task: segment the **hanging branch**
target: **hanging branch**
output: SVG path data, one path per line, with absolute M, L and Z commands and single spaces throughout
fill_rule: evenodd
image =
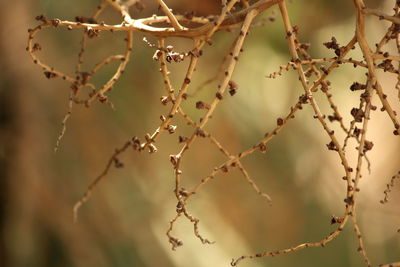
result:
M 394 89 L 400 92 L 400 36 L 399 1 L 395 1 L 394 7 L 395 15 L 389 15 L 379 10 L 367 8 L 363 0 L 354 0 L 355 22 L 355 35 L 342 47 L 334 36 L 323 45 L 335 53 L 334 57 L 314 58 L 309 50 L 310 44 L 300 42 L 300 26 L 292 26 L 285 0 L 261 0 L 255 1 L 239 0 L 221 1 L 220 14 L 205 17 L 175 14 L 166 1 L 156 0 L 164 15 L 137 19 L 130 16 L 129 7 L 139 4 L 141 0 L 103 0 L 91 17 L 76 17 L 75 21 L 48 19 L 42 15 L 35 17 L 41 24 L 29 30 L 27 50 L 35 64 L 41 68 L 46 78 L 61 78 L 70 84 L 68 104 L 68 110 L 62 121 L 62 129 L 56 141 L 55 151 L 59 148 L 60 142 L 66 131 L 66 124 L 71 115 L 73 105 L 80 104 L 90 107 L 95 101 L 113 106 L 108 97 L 109 92 L 117 83 L 129 63 L 133 48 L 133 34 L 143 33 L 157 41 L 155 45 L 144 37 L 143 41 L 154 51 L 153 60 L 158 61 L 166 95 L 161 96 L 161 104 L 169 107 L 168 111 L 159 117 L 158 126 L 141 138 L 134 136 L 127 141 L 110 156 L 103 170 L 90 184 L 80 200 L 73 207 L 74 221 L 78 220 L 78 211 L 90 198 L 96 186 L 109 174 L 112 167 L 122 168 L 119 156 L 130 148 L 138 152 L 146 151 L 152 154 L 158 151 L 156 143 L 161 134 L 174 134 L 180 131 L 178 117 L 191 127 L 192 133 L 187 137 L 179 135 L 178 140 L 181 147 L 169 156 L 175 184 L 174 193 L 176 200 L 175 215 L 170 221 L 166 234 L 173 250 L 184 244 L 180 239 L 172 235 L 175 224 L 181 217 L 192 223 L 194 235 L 204 244 L 213 244 L 200 233 L 200 220 L 188 210 L 188 202 L 203 190 L 205 185 L 219 175 L 237 169 L 256 193 L 271 204 L 272 198 L 259 187 L 242 160 L 256 152 L 267 153 L 269 142 L 278 136 L 283 129 L 288 127 L 305 105 L 309 105 L 313 113 L 312 119 L 316 119 L 328 142 L 324 148 L 334 152 L 337 156 L 337 165 L 343 168 L 342 173 L 346 188 L 344 192 L 344 209 L 342 217 L 332 216 L 331 224 L 337 224 L 333 231 L 318 241 L 301 243 L 287 248 L 244 255 L 232 260 L 231 265 L 236 267 L 242 260 L 287 254 L 311 247 L 323 247 L 340 235 L 345 226 L 349 223 L 353 227 L 358 245 L 357 249 L 367 266 L 373 266 L 368 256 L 362 230 L 359 225 L 356 207 L 365 161 L 370 172 L 371 166 L 367 154 L 375 145 L 369 139 L 369 123 L 372 114 L 377 108 L 372 101 L 378 101 L 394 129 L 392 134 L 399 136 L 400 126 L 394 104 L 390 102 L 378 74 L 383 71 L 395 76 L 397 82 Z M 287 39 L 289 62 L 265 77 L 274 79 L 290 71 L 296 72 L 301 89 L 296 104 L 289 106 L 286 115 L 276 118 L 276 126 L 251 146 L 238 153 L 233 153 L 206 128 L 225 98 L 234 96 L 240 86 L 234 81 L 234 72 L 243 53 L 246 39 L 251 30 L 259 24 L 255 20 L 261 13 L 278 5 L 283 24 L 282 35 Z M 36 34 L 45 29 L 57 29 L 62 27 L 72 30 L 83 30 L 80 49 L 74 74 L 66 74 L 42 61 L 36 54 L 43 47 L 35 40 Z M 184 187 L 187 178 L 181 171 L 187 160 L 187 153 L 200 138 L 206 138 L 226 157 L 190 189 Z M 233 30 L 238 33 L 217 69 L 216 74 L 193 90 L 191 85 L 203 53 L 204 46 L 213 44 L 213 36 L 222 30 Z M 343 114 L 348 113 L 334 97 L 332 89 L 335 85 L 327 78 L 334 72 L 339 70 L 344 63 L 367 71 L 365 81 L 355 81 L 350 87 L 351 92 L 359 95 L 359 100 L 350 111 L 352 118 L 345 121 Z M 125 50 L 106 56 L 87 71 L 83 71 L 87 43 L 105 31 L 125 31 Z M 367 14 L 392 23 L 373 50 L 368 46 L 365 22 Z M 214 82 L 219 83 L 213 92 L 214 98 L 208 103 L 199 99 L 194 106 L 202 113 L 199 123 L 192 119 L 185 110 L 183 105 L 188 98 L 198 97 L 196 93 Z M 99 70 L 111 62 L 118 62 L 116 69 L 107 82 L 98 88 L 90 82 Z M 174 89 L 168 65 L 174 63 L 178 64 L 189 60 L 183 80 L 177 81 L 180 86 Z M 98 17 L 109 6 L 121 16 L 121 23 L 112 25 L 97 21 Z M 183 38 L 192 40 L 191 48 L 180 53 L 169 44 L 170 38 Z M 383 204 L 388 202 L 389 194 L 400 176 L 400 172 L 392 177 L 384 192 Z M 382 50 L 393 40 L 396 45 L 398 54 L 390 54 Z M 363 59 L 354 59 L 347 56 L 352 49 L 359 49 Z M 352 138 L 358 145 L 355 151 L 349 150 L 347 145 Z M 323 114 L 320 107 L 327 103 L 330 108 L 330 115 Z M 332 123 L 337 123 L 343 139 L 333 129 Z M 398 262 L 379 266 L 400 266 Z M 352 156 L 356 159 L 354 164 L 348 159 Z M 161 27 L 154 26 L 161 23 L 168 25 Z M 90 90 L 85 96 L 84 88 Z M 191 27 L 181 25 L 201 25 Z

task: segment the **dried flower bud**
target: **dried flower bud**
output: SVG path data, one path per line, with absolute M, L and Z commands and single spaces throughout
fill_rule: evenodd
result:
M 173 125 L 168 125 L 167 128 L 168 132 L 171 134 L 175 133 L 177 126 Z
M 342 223 L 343 222 L 343 218 L 338 217 L 333 215 L 331 219 L 331 224 Z
M 266 153 L 266 145 L 264 143 L 260 143 L 258 146 L 258 147 L 260 151 L 260 152 L 265 153 Z
M 156 153 L 158 149 L 157 148 L 154 144 L 151 143 L 148 145 L 149 151 L 150 154 L 155 153 Z
M 229 170 L 227 166 L 225 165 L 224 164 L 221 168 L 221 171 L 225 173 L 227 173 Z
M 136 150 L 140 150 L 141 148 L 141 143 L 139 139 L 135 136 L 135 138 L 134 136 L 131 140 L 133 149 Z
M 364 152 L 368 151 L 372 149 L 374 145 L 373 142 L 365 140 L 364 143 Z
M 124 166 L 125 165 L 116 158 L 114 158 L 114 166 L 117 168 L 123 168 Z
M 180 158 L 180 156 L 176 155 L 170 155 L 169 158 L 170 156 L 170 161 L 175 168 L 179 162 Z
M 329 49 L 335 49 L 333 50 L 339 49 L 339 46 L 335 37 L 332 37 L 331 40 L 331 42 L 327 42 L 322 44 Z
M 331 141 L 328 145 L 327 143 L 327 148 L 330 150 L 337 151 L 338 150 L 333 141 Z
M 161 58 L 162 54 L 162 51 L 160 50 L 156 50 L 153 56 L 152 57 L 153 60 L 157 61 Z
M 178 138 L 179 142 L 180 143 L 186 142 L 188 138 L 183 136 L 179 136 L 179 140 Z
M 45 71 L 44 74 L 47 79 L 49 79 L 57 77 L 57 74 L 53 72 L 47 71 Z
M 197 136 L 202 137 L 206 137 L 206 135 L 202 129 L 198 128 L 196 128 L 195 133 Z
M 160 99 L 162 104 L 165 105 L 169 102 L 170 102 L 171 98 L 168 96 L 162 96 Z
M 361 84 L 357 82 L 354 82 L 350 87 L 350 89 L 351 91 L 362 90 L 366 89 L 366 85 L 365 84 Z
M 196 108 L 199 109 L 210 109 L 210 105 L 206 103 L 202 102 L 204 101 L 199 101 L 197 102 L 196 103 Z
M 362 122 L 363 119 L 365 115 L 364 116 L 364 111 L 362 109 L 354 108 L 351 110 L 351 114 L 354 118 L 356 122 Z

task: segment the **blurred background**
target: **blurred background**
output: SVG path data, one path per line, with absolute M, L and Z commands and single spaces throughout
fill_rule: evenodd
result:
M 47 80 L 26 51 L 27 29 L 38 25 L 33 17 L 43 13 L 46 17 L 74 20 L 75 16 L 90 16 L 100 1 L 14 0 L 0 3 L 0 267 L 121 266 L 229 266 L 231 259 L 245 254 L 284 248 L 308 241 L 318 241 L 336 228 L 329 223 L 332 215 L 341 216 L 344 209 L 345 184 L 342 180 L 343 171 L 337 154 L 327 150 L 328 137 L 313 116 L 311 108 L 307 105 L 268 146 L 266 155 L 256 152 L 242 161 L 244 165 L 263 191 L 273 198 L 273 206 L 269 205 L 255 193 L 237 170 L 218 176 L 188 202 L 189 211 L 200 220 L 200 232 L 216 244 L 204 246 L 193 234 L 192 224 L 182 218 L 175 226 L 173 233 L 185 244 L 175 251 L 171 250 L 165 233 L 175 213 L 174 178 L 168 155 L 179 152 L 178 136 L 190 133 L 191 129 L 178 119 L 178 132 L 172 135 L 164 134 L 157 142 L 159 151 L 151 155 L 129 150 L 119 158 L 126 167 L 112 170 L 94 191 L 92 197 L 81 209 L 78 224 L 72 222 L 72 208 L 91 182 L 103 169 L 111 154 L 133 136 L 142 137 L 159 126 L 159 116 L 168 112 L 158 99 L 165 94 L 157 63 L 151 59 L 154 51 L 143 42 L 141 33 L 135 33 L 133 54 L 124 76 L 117 82 L 109 97 L 116 107 L 115 111 L 105 105 L 95 104 L 89 109 L 82 106 L 75 106 L 59 151 L 53 150 L 67 106 L 70 85 L 58 79 Z M 266 75 L 277 70 L 290 59 L 280 17 L 277 11 L 276 21 L 253 29 L 247 40 L 233 79 L 240 87 L 234 97 L 225 97 L 207 128 L 232 153 L 237 153 L 258 142 L 264 133 L 272 130 L 278 117 L 284 117 L 303 91 L 293 71 L 275 79 L 266 79 Z M 368 254 L 375 265 L 399 260 L 400 240 L 397 230 L 400 226 L 400 184 L 396 185 L 387 204 L 380 204 L 386 184 L 400 168 L 399 141 L 392 133 L 392 125 L 385 113 L 377 111 L 372 114 L 368 136 L 375 146 L 368 154 L 372 164 L 371 175 L 365 169 L 357 208 Z M 293 25 L 299 25 L 301 41 L 311 43 L 311 56 L 318 58 L 335 56 L 322 45 L 334 36 L 342 46 L 353 37 L 355 20 L 351 1 L 293 1 L 288 7 Z M 365 266 L 356 250 L 358 245 L 349 223 L 342 234 L 325 248 L 311 248 L 284 256 L 243 261 L 240 266 Z M 73 75 L 82 32 L 59 29 L 44 30 L 36 36 L 43 49 L 38 55 L 50 65 Z M 191 188 L 225 159 L 207 139 L 198 139 L 183 162 L 183 186 Z M 343 65 L 331 75 L 332 93 L 348 125 L 351 107 L 358 106 L 359 95 L 348 90 L 353 81 L 364 82 L 364 70 Z M 191 84 L 193 90 L 204 81 L 214 76 L 236 35 L 228 32 L 218 32 L 213 39 L 215 44 L 206 47 Z M 85 70 L 106 56 L 124 51 L 123 33 L 103 33 L 89 42 Z M 219 10 L 219 0 L 168 0 L 168 4 L 179 13 L 194 11 L 200 15 L 216 14 Z M 215 94 L 216 82 L 207 86 L 183 106 L 196 120 L 204 113 L 194 108 L 197 100 L 209 102 Z M 380 73 L 380 78 L 393 107 L 400 113 L 394 75 Z M 367 25 L 371 48 L 390 25 L 371 17 Z M 179 88 L 187 64 L 170 64 L 174 88 Z M 138 18 L 160 13 L 153 1 L 145 0 L 145 11 L 132 10 L 133 17 Z M 116 65 L 111 64 L 96 75 L 94 82 L 100 86 L 111 76 Z M 395 1 L 367 1 L 367 5 L 390 13 Z M 179 51 L 185 51 L 192 44 L 187 40 L 174 39 L 167 41 Z M 100 18 L 109 23 L 119 23 L 119 15 L 109 8 Z M 356 142 L 350 142 L 348 152 L 350 160 L 355 163 Z M 330 115 L 328 104 L 322 95 L 319 99 L 323 113 Z M 274 15 L 272 11 L 267 11 L 258 20 Z M 355 51 L 350 55 L 361 60 L 359 52 Z M 332 127 L 339 133 L 338 125 L 333 122 Z M 157 42 L 148 35 L 149 42 Z

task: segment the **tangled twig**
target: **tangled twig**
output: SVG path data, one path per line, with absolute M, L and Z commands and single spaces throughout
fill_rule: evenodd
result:
M 174 124 L 176 117 L 183 118 L 186 123 L 192 127 L 192 133 L 189 137 L 179 136 L 179 142 L 183 145 L 176 154 L 171 153 L 169 159 L 172 165 L 175 181 L 174 192 L 177 203 L 175 216 L 170 222 L 166 234 L 173 250 L 184 243 L 172 234 L 175 223 L 179 218 L 185 218 L 193 224 L 194 235 L 204 244 L 213 243 L 201 235 L 199 227 L 200 220 L 188 211 L 187 202 L 211 180 L 221 173 L 226 173 L 236 167 L 256 193 L 271 204 L 271 197 L 260 189 L 241 160 L 257 151 L 265 153 L 269 142 L 282 131 L 305 105 L 310 105 L 313 111 L 313 118 L 317 119 L 329 142 L 326 147 L 337 154 L 339 163 L 343 169 L 343 178 L 346 184 L 343 215 L 339 217 L 334 216 L 332 222 L 337 224 L 337 228 L 319 241 L 303 243 L 284 249 L 244 255 L 232 260 L 231 265 L 235 266 L 245 259 L 264 257 L 286 254 L 310 247 L 323 247 L 340 235 L 347 223 L 351 220 L 358 244 L 358 251 L 368 266 L 372 266 L 366 250 L 361 228 L 358 224 L 356 206 L 364 160 L 371 169 L 367 154 L 375 145 L 367 139 L 370 114 L 378 108 L 371 103 L 376 97 L 394 126 L 393 135 L 400 135 L 400 125 L 396 112 L 389 102 L 377 73 L 381 71 L 396 75 L 397 83 L 394 89 L 400 91 L 400 56 L 383 52 L 383 48 L 394 39 L 400 53 L 400 36 L 399 1 L 395 1 L 395 16 L 388 15 L 378 10 L 366 8 L 363 0 L 354 0 L 356 18 L 355 27 L 355 35 L 342 47 L 334 37 L 323 45 L 334 52 L 336 56 L 325 58 L 313 58 L 308 49 L 310 44 L 300 42 L 298 26 L 292 26 L 285 0 L 275 0 L 241 1 L 237 0 L 221 1 L 220 14 L 207 17 L 175 14 L 169 7 L 166 1 L 156 0 L 165 16 L 154 16 L 138 19 L 132 18 L 129 12 L 129 7 L 138 4 L 138 0 L 123 1 L 115 0 L 104 0 L 90 18 L 77 17 L 75 22 L 56 19 L 48 19 L 40 15 L 36 19 L 42 23 L 30 30 L 27 49 L 35 64 L 42 68 L 47 79 L 59 77 L 71 84 L 68 111 L 62 122 L 62 129 L 56 143 L 56 151 L 66 130 L 66 122 L 70 117 L 73 104 L 82 104 L 88 107 L 96 101 L 113 106 L 107 95 L 124 73 L 133 49 L 133 34 L 140 32 L 157 39 L 156 45 L 144 40 L 151 49 L 155 49 L 153 59 L 159 62 L 166 95 L 161 97 L 161 104 L 170 106 L 168 112 L 160 117 L 161 121 L 154 131 L 145 135 L 143 140 L 135 136 L 113 153 L 101 174 L 91 183 L 81 199 L 74 205 L 73 212 L 76 221 L 79 208 L 89 199 L 95 187 L 109 172 L 113 165 L 118 168 L 124 166 L 117 158 L 130 147 L 139 152 L 147 150 L 150 154 L 157 152 L 156 141 L 164 133 L 173 134 L 180 129 Z M 233 75 L 243 49 L 247 37 L 253 27 L 257 25 L 255 21 L 258 15 L 275 6 L 278 6 L 284 27 L 283 32 L 287 40 L 290 58 L 288 63 L 279 67 L 278 71 L 268 74 L 267 78 L 274 78 L 292 70 L 296 72 L 303 92 L 298 95 L 298 101 L 290 107 L 287 115 L 276 119 L 276 126 L 252 146 L 239 153 L 233 154 L 213 135 L 205 129 L 220 103 L 227 97 L 235 95 L 238 86 L 233 80 Z M 35 53 L 43 48 L 34 39 L 36 34 L 46 28 L 58 28 L 65 27 L 70 30 L 84 30 L 74 76 L 66 74 L 42 62 Z M 184 189 L 184 176 L 181 171 L 187 152 L 199 138 L 206 138 L 227 158 L 189 190 Z M 228 50 L 215 76 L 201 84 L 198 88 L 190 92 L 191 84 L 205 45 L 213 43 L 212 38 L 220 30 L 238 28 L 238 34 Z M 367 70 L 365 82 L 355 81 L 349 89 L 355 93 L 360 92 L 359 102 L 351 111 L 352 118 L 348 123 L 343 119 L 344 112 L 334 98 L 331 92 L 333 85 L 327 78 L 343 64 L 351 64 L 355 67 Z M 88 39 L 95 38 L 104 31 L 121 31 L 126 33 L 126 45 L 123 53 L 111 55 L 94 65 L 89 71 L 83 71 L 82 65 Z M 196 102 L 196 108 L 203 112 L 199 122 L 195 122 L 184 110 L 183 104 L 190 97 L 195 98 L 197 92 L 212 82 L 218 82 L 213 99 L 209 104 L 201 100 Z M 365 26 L 365 18 L 368 14 L 393 23 L 373 50 L 368 46 Z M 178 63 L 189 60 L 185 75 L 177 91 L 173 88 L 168 65 L 173 62 Z M 102 67 L 113 61 L 119 62 L 115 72 L 105 84 L 98 88 L 90 82 Z M 121 15 L 121 23 L 112 25 L 97 21 L 98 17 L 107 7 L 111 7 Z M 192 39 L 192 48 L 185 52 L 176 52 L 173 46 L 167 44 L 168 39 L 174 37 Z M 353 138 L 357 143 L 356 154 L 356 163 L 351 165 L 349 158 L 348 141 Z M 323 95 L 330 107 L 331 115 L 324 115 L 316 98 L 318 94 Z M 382 203 L 386 203 L 395 180 L 400 177 L 398 172 L 388 183 Z M 363 56 L 363 60 L 348 58 L 348 52 L 358 47 Z M 339 129 L 345 136 L 341 140 L 330 124 L 335 122 L 339 123 Z M 400 266 L 399 262 L 380 266 Z M 89 93 L 83 96 L 85 88 L 89 89 Z M 168 26 L 156 27 L 161 23 Z

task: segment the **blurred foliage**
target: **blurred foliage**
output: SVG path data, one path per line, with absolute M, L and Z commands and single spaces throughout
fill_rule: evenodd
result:
M 53 149 L 67 105 L 68 86 L 61 81 L 47 80 L 25 52 L 27 37 L 26 30 L 36 24 L 34 17 L 42 13 L 49 17 L 72 20 L 76 15 L 90 15 L 97 6 L 97 1 L 16 0 L 0 2 L 0 62 L 2 67 L 0 82 L 0 266 L 22 267 L 95 266 L 228 266 L 231 258 L 250 252 L 284 248 L 301 242 L 319 240 L 332 230 L 330 215 L 342 213 L 344 190 L 337 158 L 326 149 L 327 138 L 313 119 L 309 106 L 269 145 L 267 154 L 257 154 L 245 159 L 244 163 L 262 189 L 273 197 L 273 206 L 269 207 L 252 190 L 239 174 L 233 171 L 218 177 L 204 188 L 188 206 L 199 219 L 201 231 L 216 244 L 204 247 L 193 235 L 190 223 L 179 222 L 174 233 L 183 240 L 185 246 L 171 252 L 165 233 L 175 209 L 173 190 L 174 179 L 167 155 L 177 152 L 177 135 L 163 136 L 159 142 L 159 151 L 155 156 L 128 151 L 121 158 L 126 168 L 112 170 L 95 191 L 91 200 L 83 207 L 77 224 L 72 224 L 72 206 L 80 197 L 91 180 L 99 174 L 114 149 L 133 135 L 141 136 L 158 126 L 158 117 L 167 110 L 159 102 L 163 86 L 157 63 L 150 58 L 155 51 L 142 43 L 143 34 L 136 34 L 132 59 L 123 77 L 117 84 L 110 96 L 116 107 L 115 112 L 104 105 L 93 105 L 90 109 L 75 107 L 59 152 L 54 154 Z M 299 87 L 295 76 L 288 73 L 274 80 L 264 78 L 289 60 L 281 22 L 278 15 L 276 21 L 254 29 L 245 44 L 245 50 L 233 78 L 239 85 L 238 94 L 221 105 L 208 129 L 234 153 L 250 145 L 276 123 L 276 118 L 286 113 L 285 107 L 294 103 Z M 400 226 L 399 191 L 393 193 L 391 202 L 384 206 L 379 203 L 388 178 L 399 169 L 399 141 L 390 134 L 379 130 L 389 121 L 382 114 L 374 113 L 377 118 L 371 126 L 371 138 L 377 147 L 371 152 L 372 174 L 363 178 L 359 209 L 362 230 L 366 233 L 367 248 L 374 263 L 395 261 L 400 252 L 400 243 L 396 229 Z M 343 43 L 348 41 L 355 23 L 351 1 L 311 1 L 293 1 L 289 8 L 294 24 L 300 25 L 300 39 L 312 43 L 311 51 L 320 56 L 330 53 L 321 45 L 334 34 Z M 310 249 L 290 255 L 243 262 L 244 266 L 363 266 L 351 228 L 347 226 L 344 234 L 324 248 Z M 44 48 L 40 55 L 53 64 L 71 72 L 77 58 L 80 36 L 78 32 L 46 30 L 38 36 Z M 200 139 L 191 152 L 184 171 L 188 188 L 198 181 L 223 159 L 209 142 Z M 215 35 L 214 45 L 207 47 L 193 82 L 193 88 L 214 74 L 233 38 L 227 31 Z M 100 39 L 90 42 L 88 58 L 92 64 L 109 52 L 121 49 L 123 42 L 122 34 L 102 33 Z M 334 74 L 335 95 L 341 104 L 351 109 L 351 98 L 348 86 L 364 73 L 347 71 Z M 218 9 L 219 1 L 169 0 L 172 7 L 182 12 L 194 9 L 200 14 L 214 14 Z M 134 12 L 134 16 L 143 17 L 159 12 L 154 1 L 144 1 L 148 8 L 142 13 Z M 103 84 L 115 66 L 111 65 L 103 70 L 95 84 Z M 182 78 L 184 66 L 172 65 L 173 78 Z M 213 96 L 212 83 L 196 97 L 203 99 Z M 118 22 L 118 15 L 110 11 L 104 14 L 104 21 Z M 390 1 L 370 1 L 372 6 L 384 8 Z M 370 36 L 381 30 L 371 22 Z M 187 105 L 194 107 L 188 112 L 195 117 L 194 100 L 190 100 Z M 186 45 L 177 39 L 173 44 L 183 50 Z

